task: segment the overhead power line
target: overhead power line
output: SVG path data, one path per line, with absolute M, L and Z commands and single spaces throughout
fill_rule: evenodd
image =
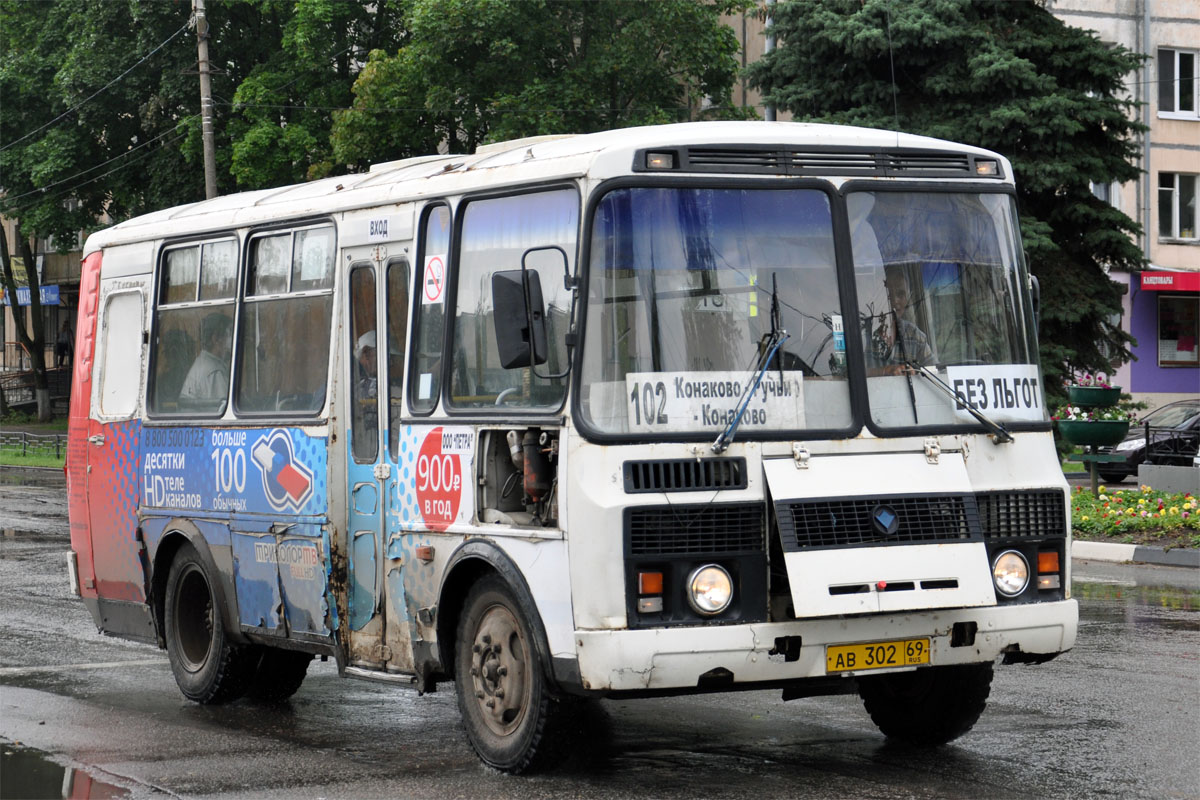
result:
M 157 148 L 143 153 L 138 157 L 99 175 L 45 198 L 39 198 L 39 200 L 52 200 L 72 194 L 81 187 L 99 180 L 141 162 L 146 157 L 186 137 L 187 133 L 182 133 L 177 136 L 164 142 Z M 35 204 L 31 203 L 21 208 L 5 212 L 10 216 L 19 217 L 28 208 Z
M 0 152 L 3 152 L 48 128 L 74 112 L 117 83 L 186 30 L 190 24 L 190 20 L 178 30 L 125 71 L 88 97 L 50 121 L 14 141 L 0 147 Z
M 4 201 L 10 203 L 30 196 L 42 194 L 53 188 L 72 181 L 94 171 L 102 168 L 118 160 L 125 158 L 139 150 L 177 131 L 178 125 L 183 125 L 194 119 L 199 115 L 192 115 L 181 119 L 176 127 L 169 128 L 162 133 L 135 146 L 101 163 L 82 170 L 70 176 L 57 181 L 11 197 L 4 197 Z

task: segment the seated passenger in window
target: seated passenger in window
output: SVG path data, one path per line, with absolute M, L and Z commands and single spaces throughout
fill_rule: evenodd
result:
M 885 269 L 885 288 L 892 311 L 881 315 L 878 326 L 871 333 L 871 353 L 878 367 L 872 374 L 902 374 L 908 361 L 925 366 L 932 358 L 932 351 L 925 333 L 914 323 L 906 318 L 910 308 L 911 291 L 904 271 L 897 266 L 888 265 Z
M 229 378 L 229 364 L 232 346 L 232 323 L 228 316 L 220 313 L 211 313 L 203 321 L 201 327 L 201 350 L 195 359 L 184 380 L 179 396 L 181 400 L 190 401 L 198 405 L 218 405 L 227 397 Z

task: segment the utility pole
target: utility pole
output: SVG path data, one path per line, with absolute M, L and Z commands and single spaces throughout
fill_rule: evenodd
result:
M 763 53 L 764 57 L 776 49 L 776 38 L 773 28 L 772 8 L 775 4 L 775 0 L 766 0 L 765 9 L 766 16 L 765 21 L 766 38 Z M 764 119 L 767 121 L 776 121 L 776 110 L 773 104 L 766 104 L 764 107 Z
M 213 126 L 213 109 L 208 48 L 209 28 L 205 11 L 204 0 L 193 0 L 193 8 L 198 44 L 198 67 L 200 82 L 203 156 L 206 198 L 211 199 L 217 196 L 214 131 Z

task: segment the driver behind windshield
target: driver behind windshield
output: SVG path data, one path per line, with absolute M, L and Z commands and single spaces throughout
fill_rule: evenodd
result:
M 925 333 L 910 319 L 912 293 L 906 273 L 899 265 L 888 265 L 885 269 L 884 285 L 891 310 L 880 315 L 878 322 L 871 335 L 871 351 L 879 368 L 874 374 L 902 374 L 908 361 L 925 366 L 932 360 L 932 351 Z

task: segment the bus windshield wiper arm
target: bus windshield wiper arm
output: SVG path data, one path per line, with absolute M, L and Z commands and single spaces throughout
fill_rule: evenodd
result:
M 961 393 L 957 392 L 926 367 L 912 360 L 905 360 L 905 365 L 918 374 L 924 377 L 935 386 L 951 397 L 954 401 L 962 406 L 977 420 L 981 423 L 994 435 L 996 444 L 1006 443 L 1014 441 L 1013 436 L 1001 425 L 985 415 L 969 400 Z
M 713 452 L 717 454 L 724 452 L 733 440 L 743 415 L 777 351 L 789 337 L 786 331 L 775 331 L 766 336 L 761 356 L 753 371 L 753 380 L 749 381 L 746 389 L 735 407 L 733 418 L 711 445 Z

